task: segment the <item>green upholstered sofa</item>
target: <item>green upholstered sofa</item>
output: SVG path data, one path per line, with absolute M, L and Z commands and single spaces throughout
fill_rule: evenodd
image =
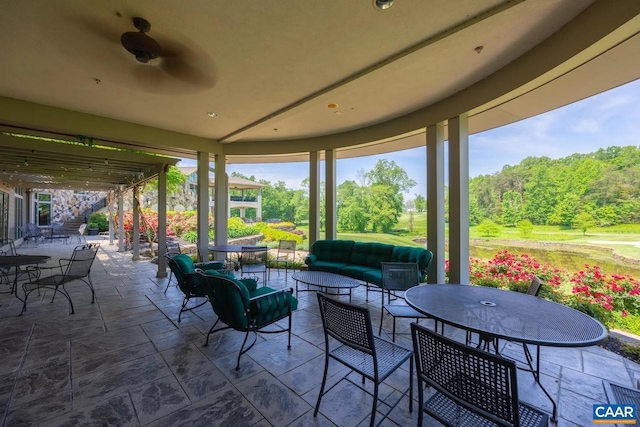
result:
M 367 283 L 372 285 L 381 286 L 382 275 L 380 262 L 406 262 L 417 263 L 421 276 L 421 281 L 425 280 L 427 272 L 432 261 L 432 252 L 426 249 L 415 247 L 400 246 L 378 243 L 366 243 L 347 240 L 318 240 L 311 245 L 309 255 L 305 258 L 305 263 L 311 271 L 324 271 L 344 275 Z

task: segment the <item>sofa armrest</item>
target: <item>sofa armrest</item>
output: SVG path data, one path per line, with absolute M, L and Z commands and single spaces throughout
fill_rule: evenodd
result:
M 308 254 L 304 261 L 306 265 L 310 265 L 316 262 L 317 260 L 317 256 L 313 254 Z

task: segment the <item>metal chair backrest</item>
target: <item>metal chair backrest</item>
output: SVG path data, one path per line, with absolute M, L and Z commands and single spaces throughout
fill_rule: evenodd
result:
M 534 276 L 528 289 L 527 292 L 528 295 L 538 296 L 540 290 L 543 283 L 539 277 L 535 276 Z
M 90 244 L 80 245 L 75 247 L 64 274 L 69 279 L 75 278 L 74 279 L 86 277 L 90 274 L 91 267 L 98 251 L 100 246 L 98 243 L 92 243 Z
M 328 337 L 330 336 L 347 346 L 372 355 L 375 357 L 375 347 L 370 314 L 368 309 L 332 299 L 323 294 L 318 291 L 317 295 L 325 336 L 325 342 L 328 343 Z
M 0 251 L 2 251 L 5 255 L 10 256 L 17 256 L 18 254 L 16 249 L 15 244 L 13 239 L 5 238 L 0 238 Z
M 277 258 L 281 260 L 289 260 L 294 261 L 295 255 L 297 244 L 296 240 L 280 240 L 278 246 Z
M 253 272 L 261 272 L 266 271 L 267 259 L 268 248 L 265 246 L 258 247 L 241 247 L 241 268 Z
M 469 347 L 445 337 L 413 322 L 411 326 L 418 378 L 460 406 L 502 426 L 520 426 L 520 421 L 516 368 L 514 362 L 476 348 Z
M 381 270 L 382 276 L 381 287 L 386 290 L 403 291 L 420 284 L 420 274 L 417 262 L 416 263 L 381 262 L 381 265 Z
M 180 245 L 178 242 L 172 241 L 167 241 L 166 244 L 166 253 L 182 253 L 181 250 Z

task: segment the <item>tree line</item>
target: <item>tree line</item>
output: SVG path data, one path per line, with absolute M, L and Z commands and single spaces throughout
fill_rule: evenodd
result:
M 613 146 L 586 154 L 575 154 L 555 160 L 545 156 L 527 158 L 515 166 L 508 165 L 493 174 L 470 178 L 470 225 L 477 225 L 486 220 L 507 226 L 516 226 L 524 222 L 539 225 L 556 225 L 579 228 L 614 225 L 624 223 L 640 223 L 640 146 Z M 423 212 L 426 208 L 426 198 L 418 193 L 413 199 L 405 201 L 403 195 L 417 184 L 394 161 L 380 160 L 371 171 L 358 170 L 356 180 L 345 181 L 337 187 L 337 225 L 339 231 L 366 232 L 388 232 L 394 228 L 404 210 Z M 301 223 L 309 221 L 309 178 L 302 181 L 300 190 L 287 188 L 284 180 L 273 183 L 233 172 L 232 175 L 259 182 L 265 186 L 262 190 L 262 218 Z M 323 198 L 320 205 L 320 223 L 324 229 L 326 211 Z M 256 218 L 255 209 L 247 209 L 246 216 Z M 245 190 L 245 195 L 257 195 L 257 190 Z M 232 209 L 231 216 L 239 216 L 239 211 Z M 231 195 L 240 195 L 239 190 L 231 190 Z M 324 183 L 321 183 L 320 193 L 324 195 Z M 448 188 L 444 196 L 448 198 Z
M 407 173 L 393 161 L 380 160 L 371 171 L 358 170 L 357 181 L 351 180 L 343 182 L 336 189 L 337 228 L 341 231 L 368 232 L 389 232 L 396 225 L 405 206 L 403 193 L 408 191 L 416 185 L 415 181 L 408 177 Z M 266 180 L 256 180 L 266 186 L 262 190 L 262 219 L 276 219 L 298 223 L 309 222 L 309 181 L 307 177 L 301 184 L 301 189 L 294 190 L 287 188 L 285 182 L 281 181 L 273 184 Z M 325 202 L 321 199 L 320 210 L 320 226 L 324 229 L 326 214 Z M 256 217 L 255 209 L 247 209 L 246 213 L 247 217 Z M 232 175 L 256 181 L 253 176 L 249 177 L 234 172 Z M 258 190 L 245 190 L 245 195 L 254 195 L 250 192 Z M 322 182 L 320 192 L 324 195 L 324 182 Z M 418 198 L 418 204 L 424 204 L 424 198 Z M 232 209 L 232 216 L 239 214 Z M 237 195 L 232 189 L 230 195 Z
M 502 170 L 494 174 L 475 177 L 470 180 L 470 222 L 473 226 L 487 219 L 506 226 L 514 226 L 524 220 L 540 225 L 557 225 L 569 227 L 582 228 L 595 225 L 608 226 L 624 223 L 640 223 L 640 148 L 635 146 L 612 146 L 587 154 L 575 154 L 556 160 L 545 157 L 528 157 L 516 166 L 504 166 Z

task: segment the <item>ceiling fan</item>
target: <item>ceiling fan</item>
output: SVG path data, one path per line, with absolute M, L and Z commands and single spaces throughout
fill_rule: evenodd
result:
M 183 93 L 195 90 L 208 89 L 214 86 L 216 79 L 216 72 L 215 65 L 206 53 L 201 50 L 197 52 L 192 48 L 171 39 L 159 38 L 160 43 L 150 36 L 151 24 L 146 19 L 139 17 L 133 17 L 133 25 L 139 31 L 129 31 L 122 34 L 120 40 L 123 47 L 132 54 L 139 63 L 148 65 L 133 70 L 134 76 L 144 88 L 148 88 L 154 91 L 160 90 L 166 92 Z
M 144 63 L 148 63 L 150 59 L 155 59 L 161 56 L 162 52 L 162 48 L 160 46 L 155 40 L 146 34 L 152 28 L 149 22 L 143 18 L 137 17 L 133 17 L 133 25 L 140 31 L 136 32 L 132 31 L 123 33 L 121 37 L 121 42 L 125 49 L 134 55 L 139 62 Z

